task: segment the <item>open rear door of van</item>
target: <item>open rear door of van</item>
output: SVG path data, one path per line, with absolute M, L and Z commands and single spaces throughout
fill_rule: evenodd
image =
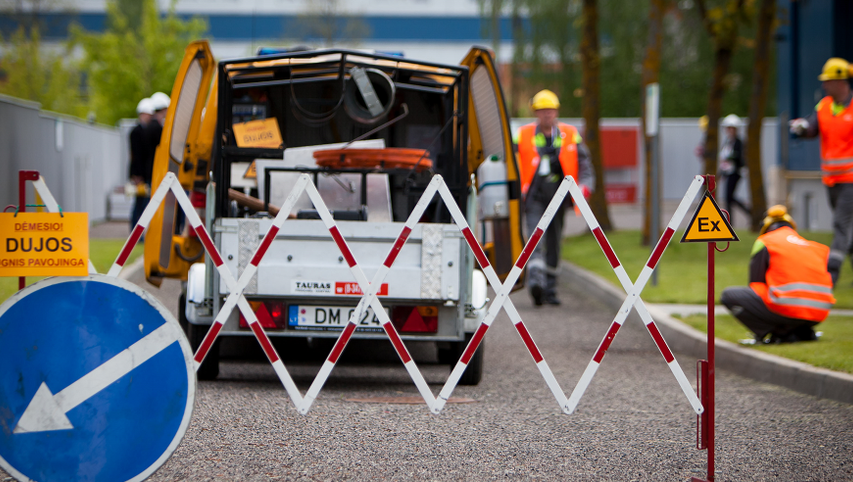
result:
M 512 142 L 509 118 L 493 57 L 488 49 L 473 47 L 461 63 L 469 68 L 470 78 L 468 117 L 468 128 L 470 139 L 468 150 L 469 173 L 476 173 L 481 164 L 494 156 L 506 166 L 507 195 L 508 207 L 506 217 L 492 217 L 488 219 L 482 219 L 476 228 L 486 249 L 490 261 L 502 280 L 508 274 L 523 248 L 523 240 L 521 220 L 521 194 L 518 169 Z M 523 286 L 521 280 L 516 287 Z
M 202 39 L 189 44 L 175 80 L 159 146 L 156 151 L 152 179 L 152 191 L 157 188 L 168 172 L 173 172 L 178 178 L 186 191 L 190 191 L 195 183 L 199 166 L 198 147 L 208 146 L 206 153 L 209 158 L 212 133 L 207 129 L 202 129 L 202 115 L 208 95 L 215 96 L 217 91 L 210 89 L 212 77 L 216 67 L 208 42 Z M 173 194 L 169 193 L 149 224 L 145 237 L 144 262 L 146 278 L 149 282 L 159 286 L 165 276 L 186 279 L 190 265 L 203 257 L 203 250 L 198 238 L 187 236 L 184 218 Z M 211 139 L 199 139 L 199 135 L 208 135 Z M 216 116 L 215 107 L 207 116 Z

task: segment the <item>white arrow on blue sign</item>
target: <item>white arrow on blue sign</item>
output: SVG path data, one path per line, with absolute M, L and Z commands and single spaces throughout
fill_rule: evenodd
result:
M 111 277 L 93 275 L 83 278 L 51 278 L 27 287 L 0 306 L 0 433 L 0 466 L 20 480 L 58 480 L 127 481 L 144 479 L 164 463 L 179 444 L 189 424 L 194 401 L 195 381 L 191 350 L 176 320 L 159 302 L 136 285 Z

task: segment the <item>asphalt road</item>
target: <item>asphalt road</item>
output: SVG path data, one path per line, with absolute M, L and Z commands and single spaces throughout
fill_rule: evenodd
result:
M 448 405 L 440 415 L 432 415 L 424 404 L 363 403 L 348 400 L 355 398 L 419 396 L 413 384 L 390 348 L 370 353 L 372 362 L 364 364 L 352 353 L 338 365 L 307 416 L 298 414 L 268 362 L 223 360 L 219 380 L 200 383 L 192 423 L 174 455 L 149 480 L 292 481 L 378 480 L 609 480 L 674 481 L 706 476 L 707 452 L 695 450 L 696 417 L 646 331 L 638 323 L 628 322 L 615 340 L 574 415 L 563 415 L 507 317 L 500 315 L 485 338 L 485 377 L 477 387 L 458 387 L 453 396 L 472 398 L 474 403 Z M 716 481 L 810 481 L 853 480 L 853 406 L 817 399 L 724 372 L 717 372 Z M 534 309 L 525 293 L 515 293 L 513 300 L 566 394 L 573 389 L 615 314 L 593 299 L 574 297 L 563 287 L 563 306 Z M 450 370 L 435 363 L 434 349 L 421 345 L 416 358 L 434 393 L 438 392 Z M 303 394 L 319 367 L 319 363 L 288 362 L 287 366 Z M 175 310 L 178 284 L 166 283 L 160 290 L 144 285 Z M 695 378 L 695 360 L 676 356 L 692 383 Z

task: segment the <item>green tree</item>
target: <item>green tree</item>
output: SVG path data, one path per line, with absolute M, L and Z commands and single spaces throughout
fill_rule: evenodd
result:
M 697 4 L 705 29 L 713 42 L 714 56 L 711 83 L 708 95 L 707 113 L 709 121 L 705 135 L 703 155 L 704 161 L 704 173 L 715 174 L 717 170 L 718 137 L 719 131 L 718 124 L 723 107 L 722 103 L 725 92 L 733 80 L 729 74 L 729 70 L 734 52 L 738 43 L 738 30 L 747 17 L 745 9 L 745 0 L 721 0 L 718 6 L 710 8 L 706 5 L 706 0 L 697 0 Z
M 4 54 L 0 62 L 0 66 L 6 81 L 0 81 L 0 92 L 7 95 L 40 103 L 43 109 L 81 117 L 86 115 L 86 103 L 81 94 L 80 85 L 80 73 L 76 65 L 67 59 L 70 58 L 69 52 L 45 53 L 42 48 L 39 27 L 34 23 L 26 26 L 22 23 L 8 41 L 0 41 L 3 47 Z
M 583 0 L 581 48 L 583 95 L 582 107 L 585 124 L 584 136 L 586 144 L 590 152 L 591 161 L 596 174 L 595 190 L 590 199 L 590 206 L 603 230 L 607 231 L 612 229 L 605 193 L 603 162 L 602 158 L 599 123 L 600 119 L 600 101 L 601 57 L 599 48 L 598 29 L 598 7 L 597 0 Z
M 199 38 L 207 29 L 206 23 L 201 19 L 182 20 L 175 15 L 173 4 L 166 16 L 161 19 L 155 0 L 142 0 L 142 16 L 136 29 L 122 10 L 118 1 L 112 0 L 107 5 L 108 27 L 104 33 L 89 33 L 78 27 L 72 29 L 71 45 L 81 45 L 85 53 L 82 66 L 87 75 L 91 109 L 102 123 L 113 124 L 122 118 L 135 117 L 135 107 L 139 100 L 158 91 L 170 93 L 187 44 L 192 40 Z
M 751 197 L 751 227 L 753 231 L 758 231 L 762 225 L 762 218 L 767 206 L 764 188 L 761 161 L 761 131 L 763 115 L 766 108 L 768 93 L 768 86 L 771 75 L 771 40 L 774 29 L 774 20 L 776 12 L 776 0 L 762 0 L 758 12 L 758 28 L 756 39 L 755 57 L 752 78 L 752 93 L 749 106 L 748 130 L 746 148 L 746 162 L 750 173 L 749 178 Z
M 371 34 L 370 26 L 358 15 L 347 13 L 341 4 L 341 0 L 309 0 L 303 13 L 299 14 L 297 20 L 286 25 L 287 36 L 305 41 L 320 39 L 328 48 L 340 42 L 356 43 L 361 39 L 367 37 Z

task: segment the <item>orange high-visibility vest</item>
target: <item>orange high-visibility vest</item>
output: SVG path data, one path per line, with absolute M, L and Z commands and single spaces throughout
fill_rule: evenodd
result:
M 766 273 L 766 283 L 754 282 L 749 284 L 751 289 L 760 296 L 770 311 L 791 318 L 821 322 L 828 316 L 830 309 L 835 302 L 832 292 L 832 279 L 826 268 L 830 248 L 822 244 L 804 239 L 791 228 L 786 226 L 759 236 L 770 255 L 769 267 Z
M 817 108 L 817 115 L 820 132 L 822 161 L 821 166 L 823 181 L 825 185 L 832 186 L 838 183 L 848 183 L 853 182 L 853 103 L 836 116 L 832 114 L 832 98 L 828 96 L 820 101 Z
M 520 127 L 518 137 L 519 167 L 522 193 L 526 194 L 539 165 L 539 155 L 536 143 L 536 122 Z M 577 181 L 578 169 L 577 144 L 575 140 L 578 135 L 576 127 L 558 122 L 560 139 L 553 139 L 552 144 L 556 147 L 559 140 L 559 160 L 564 175 L 572 175 Z M 544 141 L 544 135 L 540 133 L 542 137 L 541 141 Z

